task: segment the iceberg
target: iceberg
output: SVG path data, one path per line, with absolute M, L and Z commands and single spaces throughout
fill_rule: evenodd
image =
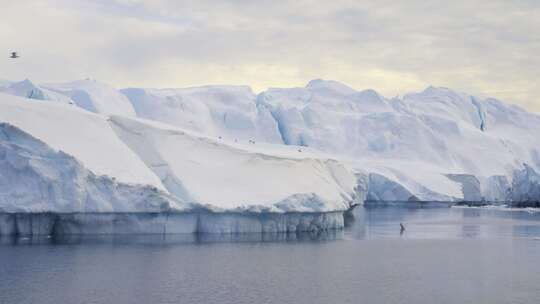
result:
M 0 94 L 0 185 L 0 234 L 180 233 L 290 232 L 336 229 L 343 227 L 343 213 L 357 202 L 356 179 L 350 168 L 337 161 L 307 151 L 302 153 L 291 147 L 227 142 L 167 125 L 123 116 L 108 116 L 88 112 L 72 106 L 53 103 L 32 103 L 25 100 Z
M 283 232 L 323 230 L 344 227 L 343 214 L 353 206 L 364 202 L 427 201 L 509 204 L 517 206 L 536 206 L 540 200 L 539 179 L 540 161 L 540 116 L 491 98 L 480 98 L 441 87 L 429 87 L 422 91 L 388 99 L 371 89 L 358 91 L 342 83 L 318 79 L 298 88 L 272 88 L 256 94 L 247 86 L 207 86 L 177 89 L 130 88 L 118 90 L 105 84 L 88 79 L 60 84 L 35 84 L 28 79 L 21 82 L 1 81 L 0 89 L 0 233 L 74 233 Z

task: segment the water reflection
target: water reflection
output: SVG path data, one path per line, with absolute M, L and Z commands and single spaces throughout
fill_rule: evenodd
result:
M 129 234 L 107 235 L 72 235 L 50 236 L 0 236 L 0 245 L 64 245 L 93 244 L 130 245 L 134 244 L 145 245 L 164 245 L 187 244 L 224 243 L 261 243 L 276 242 L 295 243 L 318 242 L 332 241 L 342 239 L 344 234 L 343 230 L 332 230 L 330 231 L 291 233 L 253 233 L 231 234 L 168 234 L 164 235 L 154 234 Z
M 61 245 L 88 244 L 105 244 L 121 245 L 128 244 L 151 245 L 196 244 L 223 243 L 295 243 L 324 242 L 348 239 L 365 240 L 387 238 L 416 239 L 464 239 L 487 238 L 527 238 L 540 239 L 540 210 L 528 209 L 517 209 L 450 207 L 444 204 L 425 204 L 396 203 L 394 204 L 358 206 L 347 214 L 345 230 L 338 231 L 330 231 L 293 233 L 204 234 L 132 235 L 68 235 L 51 237 L 47 236 L 26 236 L 20 237 L 0 236 L 0 245 L 42 245 L 46 244 Z M 402 231 L 400 223 L 406 229 Z
M 405 204 L 396 204 L 383 207 L 375 205 L 368 205 L 355 208 L 352 212 L 355 220 L 350 222 L 345 232 L 347 238 L 362 239 L 394 238 L 429 239 L 495 238 L 511 237 L 530 238 L 540 238 L 540 210 L 492 208 L 487 207 L 475 208 L 439 206 L 434 205 L 418 207 L 412 207 Z M 405 226 L 406 230 L 401 233 L 400 222 Z

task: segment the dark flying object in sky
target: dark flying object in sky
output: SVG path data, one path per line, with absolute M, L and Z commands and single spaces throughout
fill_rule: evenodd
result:
M 11 54 L 10 58 L 19 58 L 18 54 L 16 53 L 18 52 L 11 52 Z

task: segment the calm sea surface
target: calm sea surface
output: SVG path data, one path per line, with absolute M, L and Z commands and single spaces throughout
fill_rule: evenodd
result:
M 265 303 L 540 303 L 540 213 L 533 210 L 503 211 L 494 209 L 433 207 L 423 208 L 396 205 L 383 207 L 359 207 L 354 210 L 355 220 L 344 231 L 318 234 L 234 235 L 107 236 L 66 237 L 61 239 L 39 238 L 0 238 L 0 303 Z M 406 229 L 401 235 L 399 223 L 403 223 Z

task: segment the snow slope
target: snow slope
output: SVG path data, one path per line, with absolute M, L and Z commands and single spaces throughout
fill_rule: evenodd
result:
M 67 104 L 72 104 L 73 102 L 69 97 L 59 93 L 49 90 L 37 85 L 30 81 L 28 79 L 18 82 L 0 82 L 0 92 L 36 100 L 43 100 L 54 101 Z
M 440 87 L 429 87 L 423 91 L 389 99 L 372 90 L 358 91 L 338 82 L 317 79 L 300 88 L 273 88 L 256 95 L 246 86 L 209 86 L 181 89 L 125 89 L 120 91 L 91 80 L 37 86 L 33 84 L 5 82 L 0 89 L 9 94 L 28 97 L 29 89 L 38 88 L 53 101 L 52 95 L 68 96 L 78 107 L 59 102 L 31 103 L 25 98 L 0 95 L 0 122 L 6 122 L 41 140 L 54 149 L 59 149 L 74 157 L 95 174 L 112 176 L 124 183 L 150 185 L 181 200 L 209 206 L 214 210 L 328 211 L 345 209 L 351 202 L 364 200 L 477 201 L 536 200 L 522 192 L 536 187 L 536 175 L 540 168 L 540 116 L 491 98 L 484 99 Z
M 135 116 L 135 112 L 131 104 L 127 98 L 117 90 L 112 87 L 94 80 L 88 79 L 58 84 L 47 84 L 41 85 L 47 89 L 70 97 L 76 105 L 91 112 L 97 113 L 122 115 L 131 117 Z
M 53 149 L 62 151 L 74 157 L 96 174 L 110 176 L 127 183 L 151 185 L 160 189 L 164 189 L 159 179 L 115 134 L 108 122 L 106 116 L 97 115 L 72 106 L 54 103 L 42 103 L 30 102 L 30 100 L 0 93 L 0 122 L 7 123 L 16 127 L 44 142 Z
M 183 210 L 185 205 L 202 207 L 214 211 L 287 212 L 325 212 L 346 210 L 354 203 L 356 179 L 350 170 L 337 161 L 318 157 L 309 151 L 299 152 L 292 147 L 268 145 L 263 152 L 253 144 L 231 143 L 195 134 L 167 125 L 120 116 L 102 116 L 72 106 L 54 103 L 36 103 L 29 100 L 0 93 L 0 122 L 23 132 L 33 139 L 31 144 L 4 131 L 2 152 L 6 155 L 2 175 L 4 191 L 0 191 L 0 209 L 10 210 L 69 211 L 154 211 L 164 205 L 175 210 Z M 155 197 L 156 203 L 150 201 L 146 204 L 133 198 L 137 194 Z M 40 185 L 35 190 L 25 189 L 30 184 Z M 103 198 L 88 201 L 94 195 Z M 66 191 L 62 194 L 58 187 Z
M 240 210 L 281 212 L 285 211 L 312 212 L 347 210 L 355 199 L 354 189 L 356 180 L 352 172 L 335 160 L 313 158 L 309 155 L 287 147 L 274 146 L 262 152 L 252 149 L 252 145 L 227 143 L 203 136 L 197 136 L 185 131 L 162 125 L 151 124 L 114 115 L 111 119 L 111 124 L 118 135 L 161 179 L 169 191 L 182 200 L 206 205 L 215 210 Z
M 130 99 L 139 117 L 155 120 L 229 140 L 234 139 L 244 142 L 250 140 L 262 141 L 295 146 L 311 147 L 346 162 L 365 180 L 374 180 L 369 197 L 379 200 L 453 200 L 480 199 L 492 201 L 505 201 L 506 186 L 511 184 L 515 170 L 522 170 L 525 164 L 540 172 L 540 117 L 517 107 L 489 98 L 483 99 L 439 87 L 429 87 L 423 91 L 389 99 L 372 90 L 358 91 L 338 82 L 317 79 L 310 82 L 303 88 L 272 88 L 254 96 L 248 88 L 228 86 L 181 89 L 126 89 L 121 91 Z M 388 192 L 383 188 L 388 182 L 401 189 Z M 227 122 L 227 117 L 234 117 L 234 123 Z M 475 178 L 465 178 L 466 174 Z
M 159 121 L 186 129 L 233 141 L 235 140 L 246 141 L 252 140 L 273 143 L 278 143 L 282 142 L 276 122 L 267 108 L 258 106 L 255 102 L 256 97 L 249 87 L 239 86 L 207 86 L 182 89 L 139 89 L 133 88 L 121 90 L 132 103 L 138 117 Z

